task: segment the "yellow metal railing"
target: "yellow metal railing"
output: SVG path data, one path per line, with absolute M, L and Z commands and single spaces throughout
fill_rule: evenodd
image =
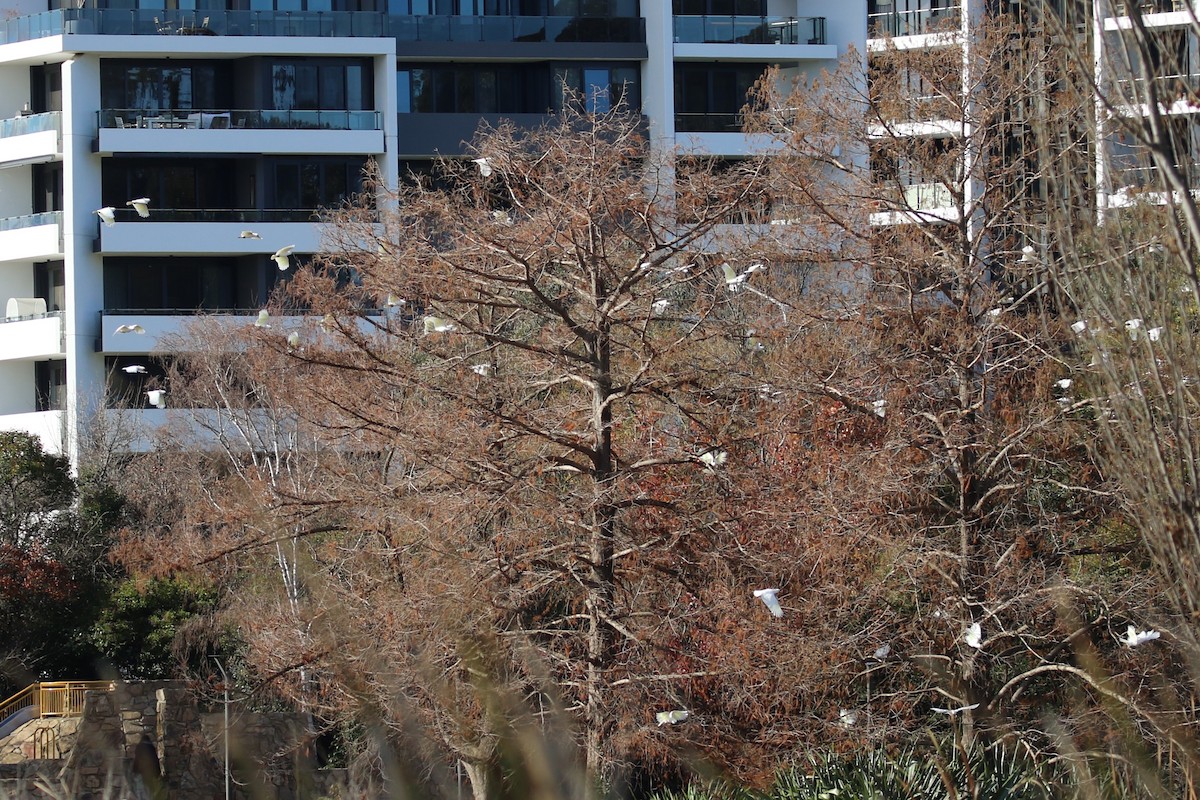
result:
M 78 716 L 82 713 L 85 693 L 94 690 L 106 690 L 111 686 L 111 681 L 56 681 L 34 683 L 0 703 L 0 723 L 24 709 L 34 708 L 30 718 Z

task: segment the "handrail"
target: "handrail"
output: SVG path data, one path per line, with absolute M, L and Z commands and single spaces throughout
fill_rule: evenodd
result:
M 82 714 L 85 692 L 96 690 L 108 690 L 111 686 L 111 681 L 51 681 L 34 683 L 16 693 L 0 704 L 0 724 L 14 715 L 30 708 L 34 708 L 31 719 L 49 717 L 74 717 Z

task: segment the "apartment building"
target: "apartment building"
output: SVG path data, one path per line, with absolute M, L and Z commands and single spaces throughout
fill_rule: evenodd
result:
M 481 121 L 505 119 L 532 126 L 561 106 L 565 86 L 602 105 L 622 99 L 644 114 L 653 142 L 735 159 L 758 145 L 740 132 L 738 115 L 747 89 L 769 63 L 790 74 L 820 70 L 866 39 L 866 16 L 863 6 L 795 0 L 382 0 L 54 0 L 18 0 L 0 23 L 0 298 L 6 313 L 0 328 L 0 429 L 37 433 L 47 449 L 78 458 L 82 430 L 101 414 L 144 433 L 163 423 L 169 411 L 154 407 L 144 389 L 166 347 L 187 347 L 180 337 L 195 314 L 210 314 L 237 324 L 250 324 L 281 275 L 270 256 L 279 246 L 294 245 L 294 264 L 322 248 L 322 230 L 313 213 L 359 188 L 365 163 L 374 159 L 386 180 L 428 167 L 434 157 L 459 155 Z M 143 218 L 128 200 L 149 197 L 149 216 Z M 96 212 L 111 206 L 111 225 Z

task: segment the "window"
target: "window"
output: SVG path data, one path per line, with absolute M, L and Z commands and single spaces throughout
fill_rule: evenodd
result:
M 168 311 L 184 314 L 200 310 L 209 311 L 256 310 L 265 304 L 281 275 L 274 264 L 264 257 L 229 258 L 148 257 L 144 258 L 111 257 L 104 260 L 104 305 L 109 311 L 124 310 Z
M 414 65 L 400 66 L 397 77 L 397 100 L 399 113 L 545 113 L 550 107 L 550 71 L 546 65 Z
M 103 108 L 120 109 L 136 109 L 145 111 L 180 109 L 229 107 L 232 99 L 231 88 L 233 84 L 232 68 L 228 63 L 172 61 L 150 61 L 136 62 L 106 59 L 101 61 L 101 104 Z
M 284 159 L 270 159 L 268 173 L 274 178 L 268 189 L 268 208 L 283 209 L 313 209 L 338 206 L 351 195 L 361 191 L 363 173 L 366 165 L 363 159 L 345 159 L 333 157 L 310 157 L 302 160 Z
M 556 104 L 556 110 L 561 109 L 563 97 L 573 95 L 583 99 L 588 113 L 604 113 L 619 103 L 624 102 L 628 110 L 636 112 L 640 110 L 640 76 L 638 67 L 630 65 L 587 64 L 580 66 L 563 66 L 555 69 L 556 84 L 561 93 Z
M 46 301 L 47 310 L 52 312 L 65 310 L 65 263 L 61 261 L 53 261 L 34 264 L 34 277 L 35 295 Z
M 144 196 L 150 197 L 154 206 L 161 209 L 228 209 L 237 207 L 235 187 L 239 178 L 252 172 L 254 167 L 248 160 L 203 158 L 107 158 L 102 163 L 102 198 L 107 205 L 122 207 L 129 198 Z
M 766 64 L 740 64 L 736 65 L 716 64 L 677 64 L 675 72 L 675 94 L 676 128 L 680 131 L 736 131 L 740 129 L 740 113 L 748 98 L 748 93 L 766 68 Z
M 35 362 L 36 411 L 65 410 L 67 400 L 66 377 L 66 362 L 62 360 Z
M 372 70 L 365 60 L 353 62 L 322 59 L 278 61 L 272 63 L 269 72 L 269 92 L 272 110 L 370 110 L 373 106 Z

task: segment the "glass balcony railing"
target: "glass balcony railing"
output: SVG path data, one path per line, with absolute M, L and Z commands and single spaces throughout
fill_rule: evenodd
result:
M 293 110 L 289 111 L 226 109 L 104 109 L 98 112 L 98 124 L 99 128 L 190 129 L 283 129 L 326 130 L 382 130 L 382 120 L 379 112 L 362 110 Z
M 389 34 L 402 42 L 593 42 L 636 43 L 645 41 L 644 20 L 640 18 L 620 17 L 496 16 L 470 16 L 441 15 L 437 16 L 389 16 Z
M 891 11 L 868 14 L 868 35 L 874 38 L 889 35 L 893 37 L 924 34 L 955 29 L 961 18 L 961 6 L 952 6 L 943 8 L 926 8 L 903 11 Z
M 4 138 L 48 131 L 54 131 L 61 132 L 61 112 L 55 111 L 44 113 L 24 115 L 0 120 L 0 138 Z
M 48 225 L 61 225 L 63 220 L 63 211 L 52 211 L 19 216 L 0 218 L 0 231 L 8 231 Z
M 699 113 L 677 112 L 675 116 L 675 128 L 677 133 L 724 132 L 742 132 L 742 118 L 740 112 L 711 112 Z
M 825 17 L 803 17 L 711 16 L 674 16 L 674 40 L 678 43 L 798 44 L 826 44 Z
M 130 9 L 65 8 L 0 21 L 0 45 L 63 34 L 244 36 L 394 37 L 401 41 L 461 42 L 645 42 L 644 20 L 639 17 L 468 17 L 453 15 L 431 16 L 390 16 L 384 12 L 321 11 Z

